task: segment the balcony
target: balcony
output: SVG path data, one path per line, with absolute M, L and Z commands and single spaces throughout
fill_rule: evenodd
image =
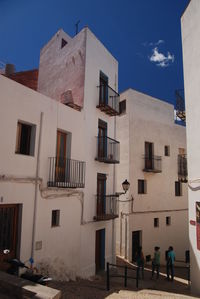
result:
M 101 221 L 113 219 L 118 217 L 119 215 L 119 205 L 118 196 L 114 195 L 97 195 L 96 198 L 96 216 L 94 216 L 94 220 L 99 221 Z
M 150 158 L 146 156 L 144 156 L 144 167 L 143 171 L 145 172 L 149 172 L 158 173 L 162 172 L 162 157 L 160 156 L 153 156 Z
M 48 187 L 70 188 L 84 188 L 85 186 L 85 162 L 69 159 L 64 158 L 50 157 L 49 160 L 49 174 Z
M 98 85 L 99 91 L 99 105 L 97 105 L 97 109 L 98 108 L 102 111 L 111 116 L 119 115 L 119 105 L 120 95 L 110 87 L 108 85 L 103 84 L 99 86 Z
M 182 182 L 187 182 L 188 171 L 187 170 L 187 156 L 185 155 L 178 155 L 178 180 Z
M 184 122 L 186 121 L 185 104 L 184 89 L 180 89 L 175 91 L 176 103 L 176 115 L 178 118 L 179 119 Z
M 115 164 L 119 163 L 120 149 L 120 143 L 117 141 L 111 138 L 107 137 L 97 137 L 97 152 L 95 160 L 106 163 Z

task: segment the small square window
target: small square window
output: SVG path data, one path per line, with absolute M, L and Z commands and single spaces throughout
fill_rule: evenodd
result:
M 166 218 L 166 224 L 167 226 L 171 225 L 171 218 L 172 217 L 168 216 Z
M 138 194 L 146 194 L 147 192 L 147 185 L 146 180 L 139 179 L 138 182 Z
M 154 227 L 159 227 L 159 218 L 154 218 Z
M 125 114 L 126 112 L 126 100 L 124 100 L 120 102 L 119 105 L 119 114 L 122 115 L 120 114 Z
M 52 210 L 52 214 L 51 225 L 53 227 L 59 226 L 60 222 L 60 210 Z
M 164 148 L 164 155 L 166 156 L 170 156 L 170 146 L 167 146 L 167 144 Z
M 67 41 L 62 38 L 61 43 L 61 50 L 66 44 L 67 46 Z
M 180 181 L 176 181 L 175 184 L 175 196 L 182 196 L 182 186 Z
M 18 121 L 17 128 L 16 147 L 15 153 L 20 154 L 34 156 L 35 142 L 36 127 L 37 126 L 26 123 L 25 123 Z

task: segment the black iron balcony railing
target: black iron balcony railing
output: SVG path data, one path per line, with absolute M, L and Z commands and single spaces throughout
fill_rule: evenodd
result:
M 187 170 L 187 156 L 185 155 L 178 155 L 178 179 L 183 182 L 187 182 L 188 171 Z
M 160 156 L 153 156 L 149 158 L 150 157 L 144 156 L 144 167 L 143 171 L 148 172 L 152 172 L 157 173 L 162 172 L 162 157 Z
M 100 110 L 111 116 L 114 116 L 119 114 L 119 107 L 120 95 L 109 86 L 107 85 L 101 84 L 103 85 L 98 86 L 99 90 L 99 103 L 97 106 Z
M 95 160 L 106 163 L 114 164 L 119 163 L 120 151 L 120 143 L 117 141 L 111 138 L 107 137 L 97 137 L 97 152 Z
M 118 196 L 114 195 L 97 195 L 96 198 L 96 215 L 94 216 L 94 220 L 99 221 L 108 220 L 116 218 L 119 216 L 119 205 Z
M 50 157 L 49 160 L 49 175 L 48 186 L 51 187 L 72 188 L 84 188 L 85 184 L 85 162 L 69 159 L 57 157 Z

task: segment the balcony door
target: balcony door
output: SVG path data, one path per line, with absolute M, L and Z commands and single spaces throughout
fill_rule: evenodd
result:
M 98 124 L 98 157 L 101 158 L 106 158 L 107 156 L 107 123 L 99 119 Z
M 105 174 L 102 174 L 98 173 L 97 176 L 97 217 L 104 217 L 106 210 L 106 179 L 107 179 Z
M 153 169 L 154 167 L 153 162 L 154 148 L 154 144 L 149 142 L 145 142 L 145 169 Z
M 107 105 L 108 103 L 108 77 L 102 72 L 100 72 L 100 96 L 99 94 L 100 98 L 100 104 L 102 104 Z
M 57 137 L 56 156 L 56 181 L 59 182 L 63 182 L 65 181 L 66 173 L 66 162 L 67 164 L 66 158 L 67 140 L 67 133 L 65 133 L 61 131 L 58 130 L 57 133 Z

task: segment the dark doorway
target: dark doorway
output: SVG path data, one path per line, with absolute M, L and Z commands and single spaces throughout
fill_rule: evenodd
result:
M 13 258 L 15 258 L 17 254 L 18 244 L 19 240 L 18 239 L 19 217 L 19 205 L 11 204 L 1 204 L 0 207 L 0 268 L 1 270 L 5 270 L 8 266 L 8 264 L 4 261 Z M 9 254 L 6 255 L 2 253 L 5 249 L 9 249 Z
M 136 260 L 136 255 L 138 251 L 139 246 L 141 246 L 141 239 L 142 231 L 133 231 L 132 234 L 132 261 L 135 262 Z
M 105 229 L 101 229 L 96 231 L 96 237 L 95 254 L 95 259 L 96 269 L 96 273 L 100 271 L 105 270 Z

